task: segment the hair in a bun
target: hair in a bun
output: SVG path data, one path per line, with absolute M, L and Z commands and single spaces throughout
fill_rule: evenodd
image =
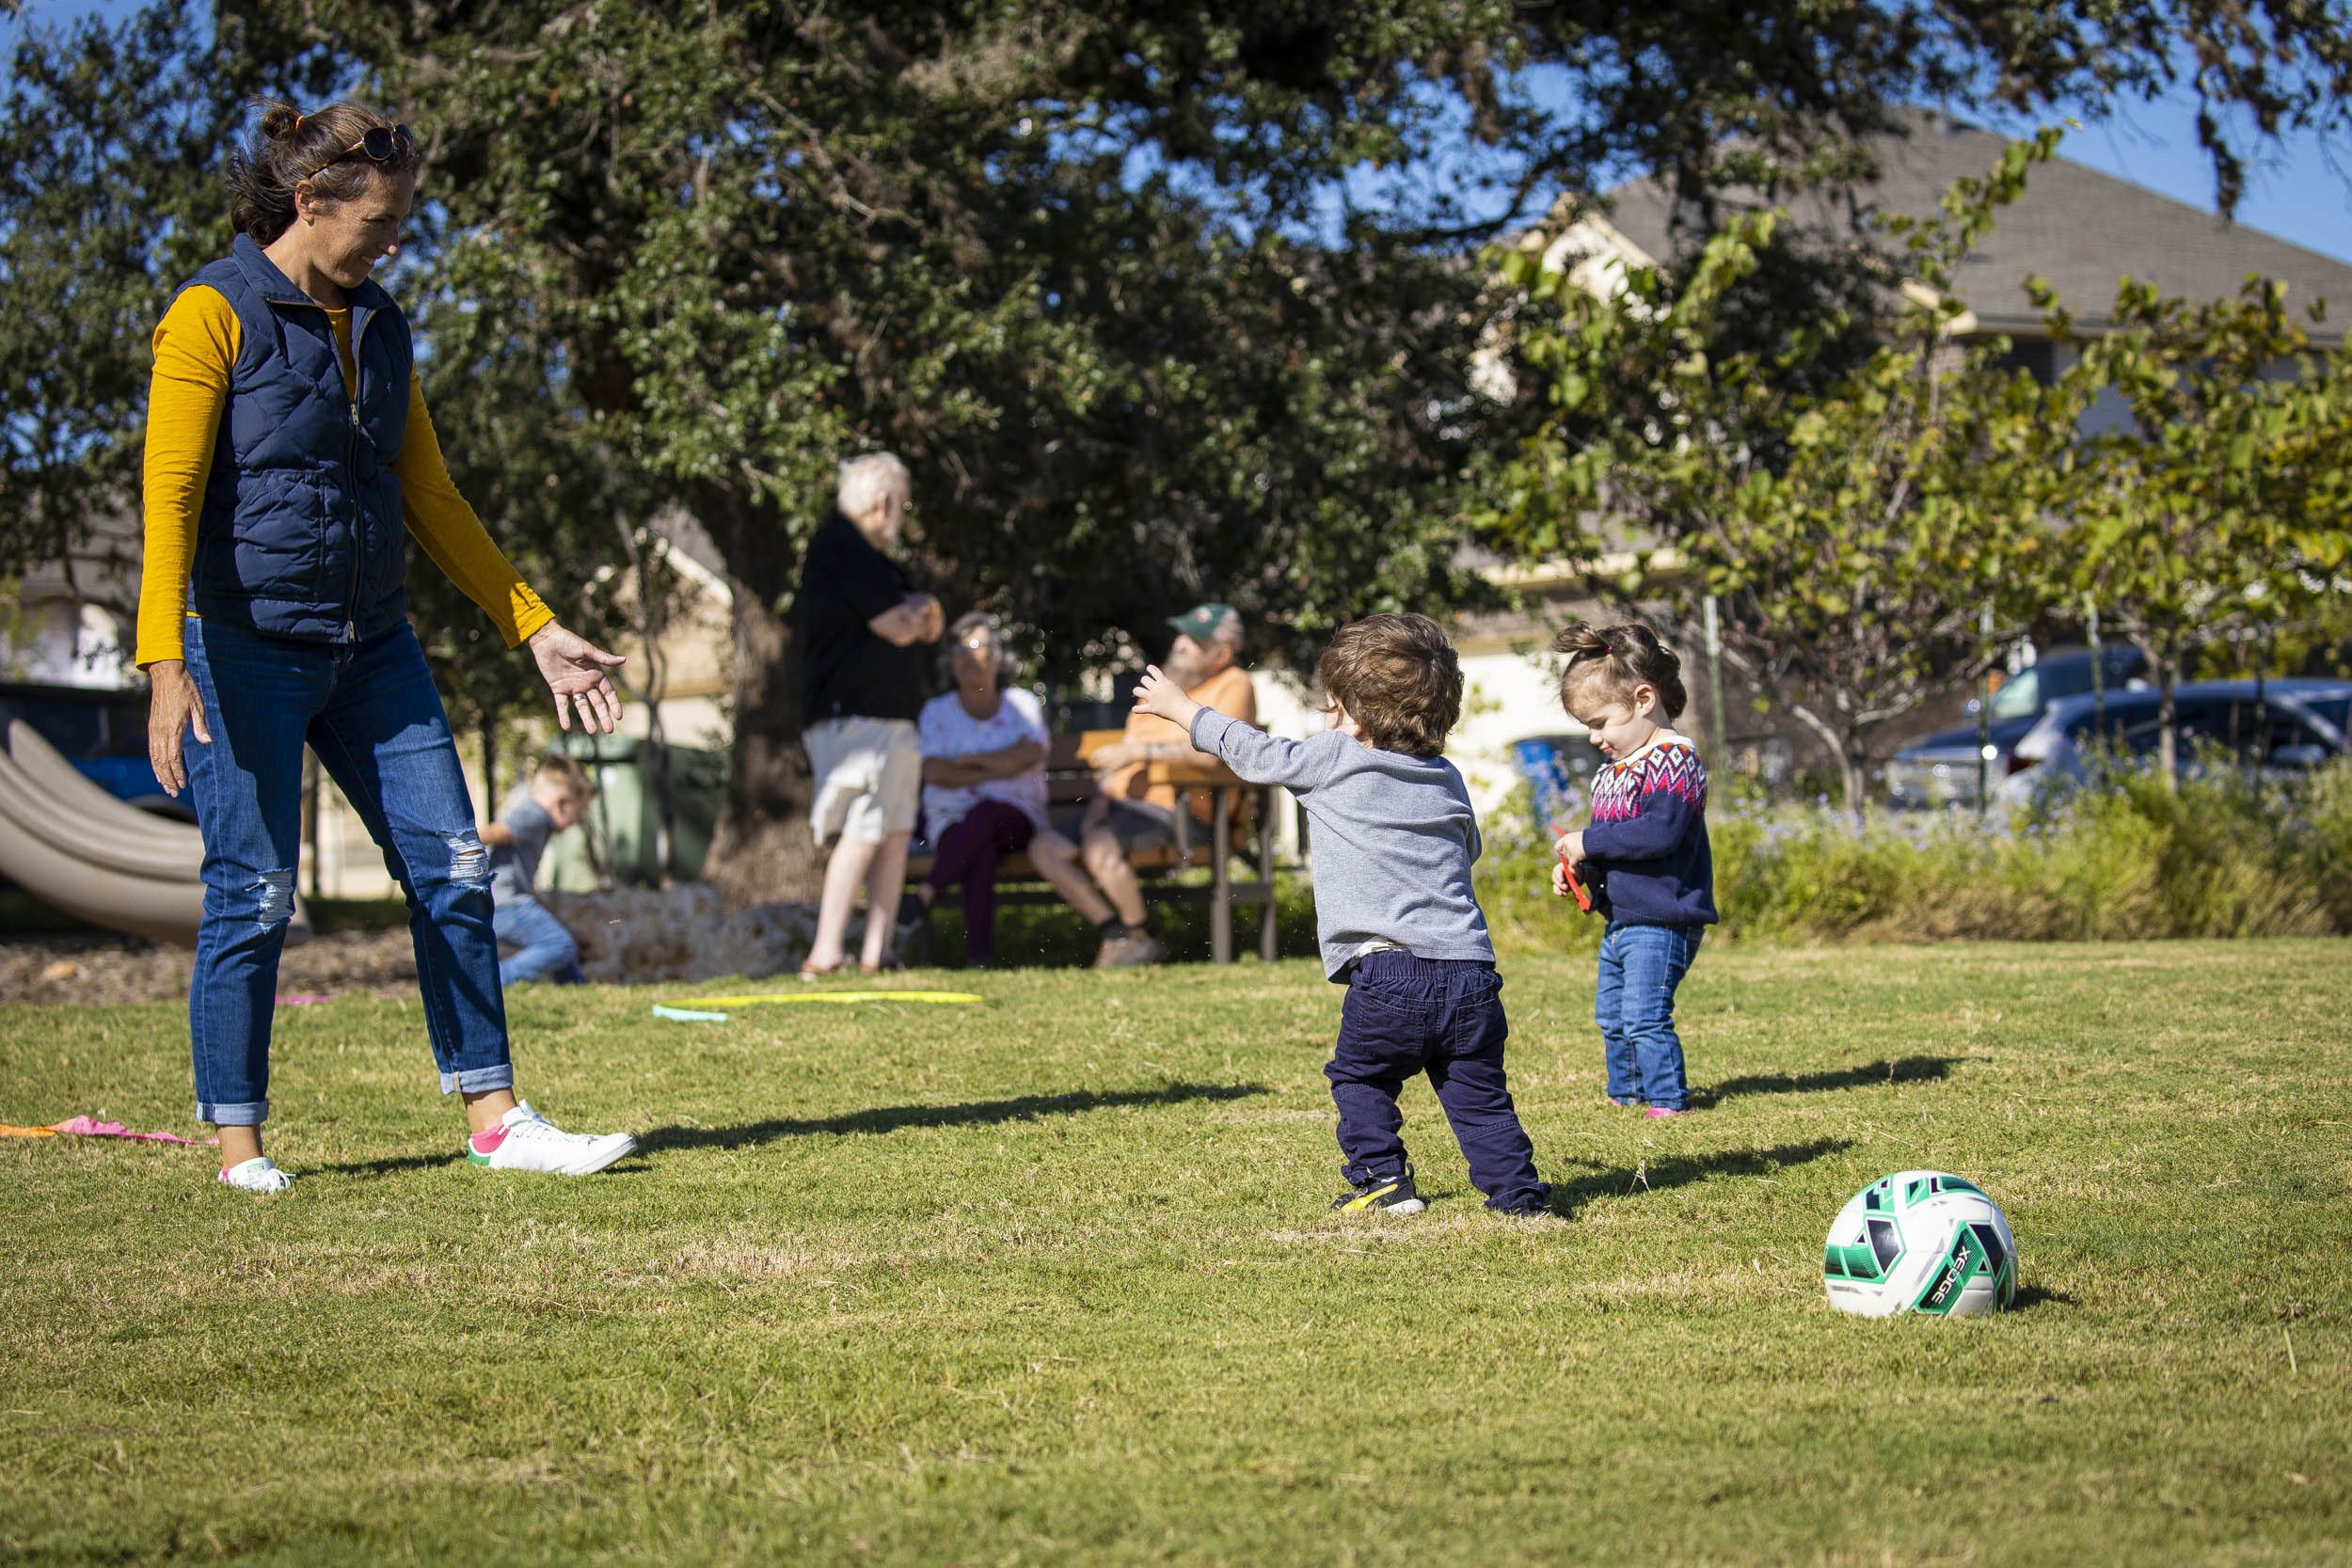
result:
M 1607 627 L 1579 624 L 1563 629 L 1552 641 L 1552 652 L 1567 656 L 1558 689 L 1563 706 L 1573 716 L 1573 694 L 1588 683 L 1599 680 L 1604 700 L 1629 703 L 1638 686 L 1651 686 L 1669 722 L 1680 715 L 1688 702 L 1677 655 L 1666 648 L 1652 629 L 1636 622 Z
M 346 101 L 308 115 L 283 101 L 263 101 L 253 135 L 230 153 L 225 178 L 232 197 L 231 224 L 263 246 L 277 240 L 294 220 L 296 186 L 307 182 L 320 199 L 335 203 L 358 198 L 377 172 L 389 176 L 415 171 L 421 161 L 414 146 L 405 137 L 396 139 L 392 158 L 380 163 L 352 150 L 370 129 L 390 129 L 394 122 L 372 108 Z
M 281 102 L 266 103 L 257 125 L 262 138 L 272 142 L 285 140 L 296 134 L 304 121 L 305 116 L 292 104 Z

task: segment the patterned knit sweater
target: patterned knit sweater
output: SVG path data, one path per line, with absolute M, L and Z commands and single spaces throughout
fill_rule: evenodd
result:
M 1626 758 L 1604 765 L 1593 779 L 1591 821 L 1583 835 L 1586 851 L 1601 873 L 1597 905 L 1611 919 L 1630 925 L 1693 926 L 1716 923 L 1719 917 L 1713 902 L 1711 853 L 1705 820 L 1708 775 L 1690 738 L 1667 730 Z

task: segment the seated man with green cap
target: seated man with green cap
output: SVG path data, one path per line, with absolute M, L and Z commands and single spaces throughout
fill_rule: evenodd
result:
M 1152 962 L 1162 957 L 1163 945 L 1146 927 L 1145 905 L 1128 856 L 1174 844 L 1177 802 L 1175 786 L 1148 783 L 1152 762 L 1194 759 L 1214 764 L 1219 759 L 1196 752 L 1184 729 L 1156 716 L 1137 712 L 1129 716 L 1121 741 L 1097 751 L 1090 759 L 1097 771 L 1096 794 L 1084 811 L 1061 824 L 1061 853 L 1082 863 L 1094 886 L 1079 879 L 1054 879 L 1076 886 L 1071 901 L 1104 935 L 1095 967 L 1123 967 Z M 1255 691 L 1248 673 L 1237 666 L 1244 631 L 1239 612 L 1225 603 L 1205 603 L 1169 621 L 1177 635 L 1162 667 L 1194 701 L 1249 724 L 1256 723 Z M 1203 825 L 1210 820 L 1211 792 L 1195 790 L 1190 807 Z

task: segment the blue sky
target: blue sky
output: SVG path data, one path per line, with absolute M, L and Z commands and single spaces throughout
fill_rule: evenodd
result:
M 2240 223 L 2352 263 L 2352 147 L 2331 150 L 2307 135 L 2260 151 L 2236 216 Z M 2209 212 L 2214 210 L 2212 170 L 2195 141 L 2193 103 L 2183 99 L 2150 104 L 2132 104 L 2066 135 L 2060 155 Z M 139 0 L 30 0 L 25 14 L 40 21 L 64 22 L 84 14 L 127 15 L 138 9 Z M 1994 120 L 1988 127 L 2017 135 L 2032 130 L 2030 122 Z M 0 15 L 0 50 L 14 40 L 19 25 Z

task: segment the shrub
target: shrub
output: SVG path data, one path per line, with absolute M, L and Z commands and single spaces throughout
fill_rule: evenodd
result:
M 2033 810 L 1976 816 L 1879 813 L 1862 829 L 1832 805 L 1775 803 L 1751 792 L 1738 777 L 1719 782 L 1708 817 L 1724 936 L 1785 942 L 2091 940 L 2352 934 L 2352 763 L 2339 763 L 2288 792 L 2222 767 L 2185 780 L 2176 796 L 2146 770 L 2115 768 L 2105 784 Z M 1485 821 L 1486 849 L 1476 870 L 1476 889 L 1500 952 L 1592 952 L 1603 925 L 1549 892 L 1550 834 L 1537 831 L 1523 790 Z M 1001 908 L 997 945 L 1002 963 L 1077 964 L 1090 959 L 1097 939 L 1073 910 L 1057 905 Z M 1279 927 L 1285 958 L 1315 953 L 1311 886 L 1298 870 L 1279 877 Z M 1208 958 L 1206 905 L 1154 906 L 1154 922 L 1178 961 Z M 932 961 L 961 964 L 961 925 L 953 894 L 931 917 Z M 1255 952 L 1256 910 L 1234 910 L 1236 950 Z
M 1708 811 L 1718 901 L 1725 936 L 1767 941 L 2125 940 L 2181 937 L 2305 936 L 2352 933 L 2352 764 L 2340 763 L 2289 791 L 2222 767 L 2185 780 L 2177 796 L 2145 769 L 2114 769 L 2105 784 L 2035 809 L 1990 815 L 1881 815 L 1858 830 L 1841 811 L 1741 800 L 1735 782 Z M 1601 925 L 1549 893 L 1549 849 L 1519 798 L 1492 820 L 1478 886 L 1500 947 L 1517 951 L 1592 948 Z

